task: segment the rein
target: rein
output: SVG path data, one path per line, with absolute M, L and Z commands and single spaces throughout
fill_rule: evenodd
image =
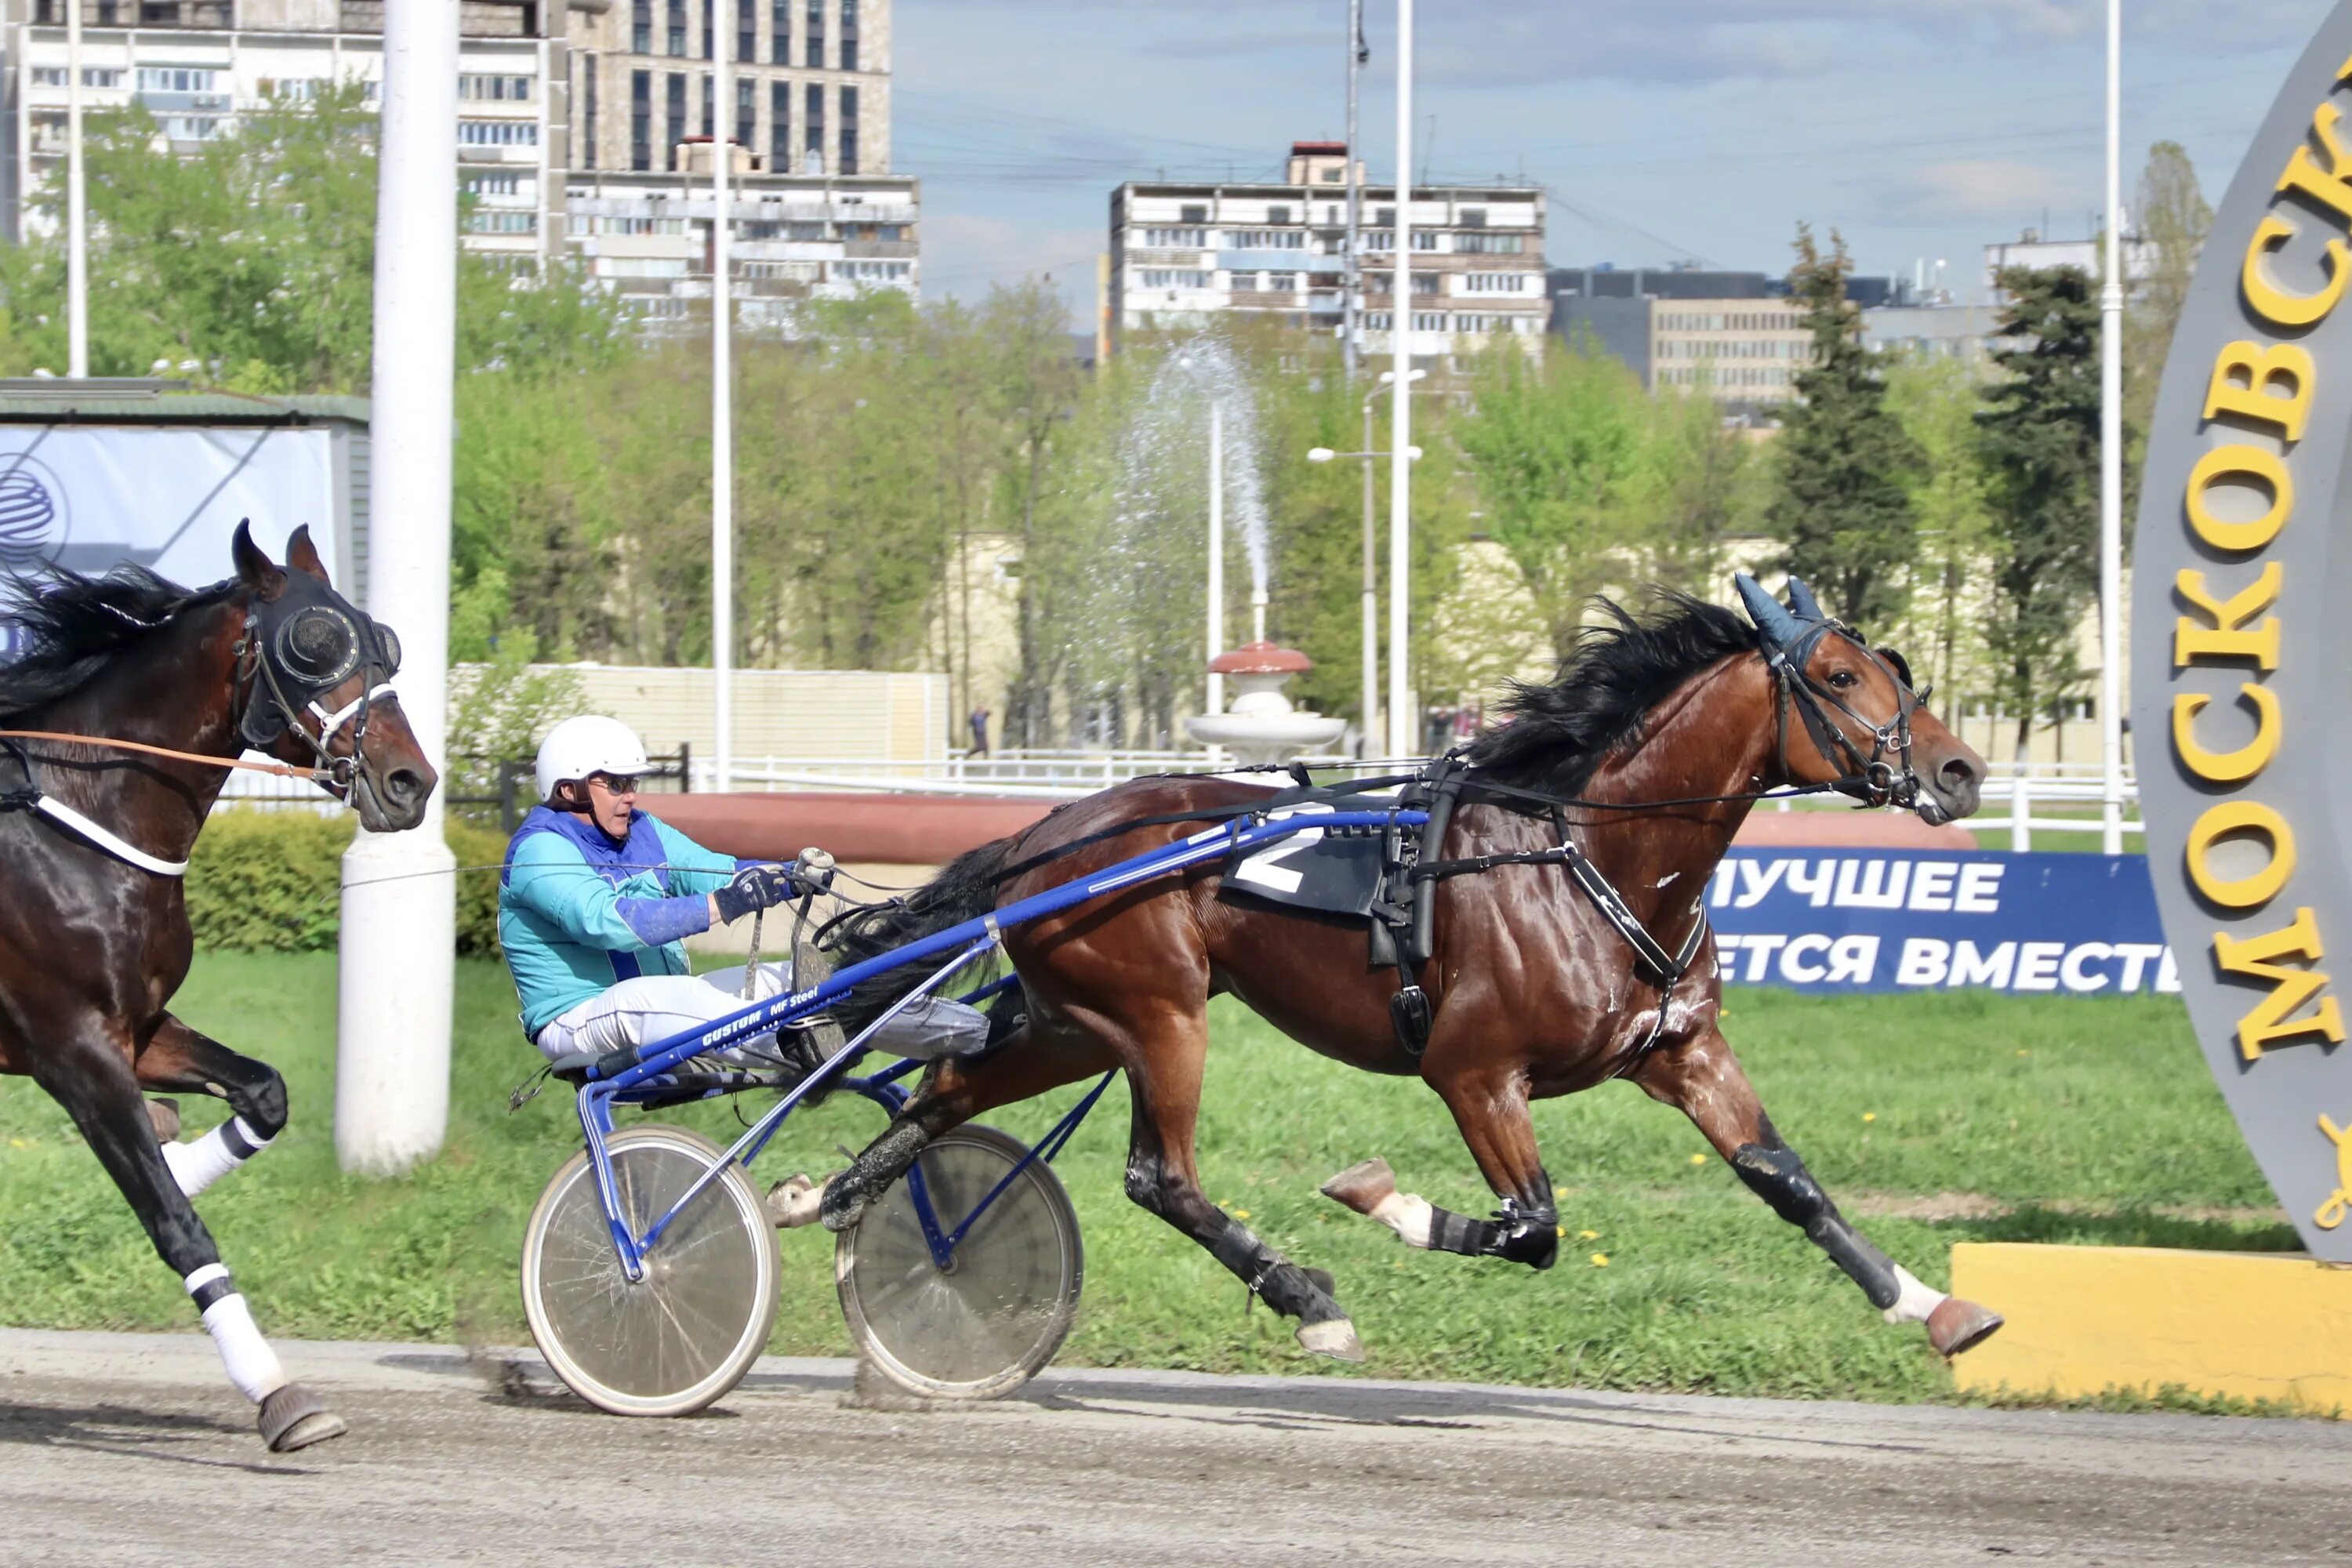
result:
M 234 770 L 240 769 L 319 783 L 331 782 L 335 777 L 328 768 L 306 768 L 277 762 L 258 762 L 223 758 L 167 748 L 142 742 L 64 732 L 36 731 L 0 730 L 0 740 L 30 740 L 79 744 L 158 756 L 168 759 Z

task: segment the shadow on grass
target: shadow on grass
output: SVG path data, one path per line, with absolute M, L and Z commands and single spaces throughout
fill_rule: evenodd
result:
M 2300 1240 L 2291 1225 L 2272 1221 L 2193 1218 L 2132 1210 L 2095 1215 L 2042 1206 L 2029 1206 L 1992 1217 L 1929 1221 L 1939 1234 L 1973 1241 L 2137 1247 L 2174 1249 L 2277 1254 L 2300 1251 Z

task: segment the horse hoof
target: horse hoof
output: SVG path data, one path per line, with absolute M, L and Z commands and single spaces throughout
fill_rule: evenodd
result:
M 1360 1363 L 1365 1360 L 1365 1351 L 1349 1320 L 1343 1317 L 1311 1323 L 1302 1323 L 1296 1332 L 1297 1342 L 1307 1352 L 1348 1363 Z
M 1380 1204 L 1397 1192 L 1393 1173 L 1384 1158 L 1375 1156 L 1336 1175 L 1321 1185 L 1322 1193 L 1360 1214 L 1370 1215 Z
M 271 1452 L 288 1453 L 346 1434 L 346 1423 L 331 1412 L 320 1396 L 298 1384 L 288 1384 L 264 1398 L 259 1408 L 257 1426 Z
M 821 1216 L 823 1188 L 805 1173 L 799 1173 L 772 1186 L 766 1197 L 766 1207 L 772 1223 L 780 1229 L 803 1227 L 817 1222 Z
M 1999 1314 L 1970 1301 L 1949 1296 L 1935 1308 L 1926 1322 L 1931 1346 L 1948 1360 L 1968 1351 L 1991 1336 L 2006 1321 Z
M 176 1100 L 159 1098 L 147 1100 L 147 1110 L 159 1143 L 169 1143 L 178 1141 L 183 1126 L 182 1119 Z

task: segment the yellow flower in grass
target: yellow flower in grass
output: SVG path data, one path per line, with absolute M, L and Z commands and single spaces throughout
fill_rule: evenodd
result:
M 1861 1120 L 1866 1123 L 1876 1121 L 1876 1116 L 1874 1112 L 1864 1112 Z
M 1605 1253 L 1595 1252 L 1590 1256 L 1590 1264 L 1596 1268 L 1605 1268 L 1609 1266 L 1611 1260 Z
M 1599 1233 L 1591 1229 L 1585 1229 L 1579 1232 L 1579 1238 L 1582 1240 L 1592 1240 L 1598 1238 Z
M 1251 1216 L 1248 1210 L 1236 1208 L 1231 1211 L 1234 1219 L 1245 1221 Z
M 1689 1163 L 1694 1166 L 1705 1165 L 1707 1156 L 1704 1153 L 1693 1153 L 1689 1158 Z

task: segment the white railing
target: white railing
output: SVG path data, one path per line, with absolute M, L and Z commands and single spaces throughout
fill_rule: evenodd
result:
M 930 759 L 807 757 L 739 758 L 733 761 L 727 787 L 735 790 L 872 790 L 919 794 L 988 795 L 1072 799 L 1140 775 L 1202 771 L 1213 764 L 1208 752 L 1165 750 L 1012 750 L 977 756 L 959 752 Z M 696 791 L 719 788 L 715 765 L 698 756 L 694 762 Z

